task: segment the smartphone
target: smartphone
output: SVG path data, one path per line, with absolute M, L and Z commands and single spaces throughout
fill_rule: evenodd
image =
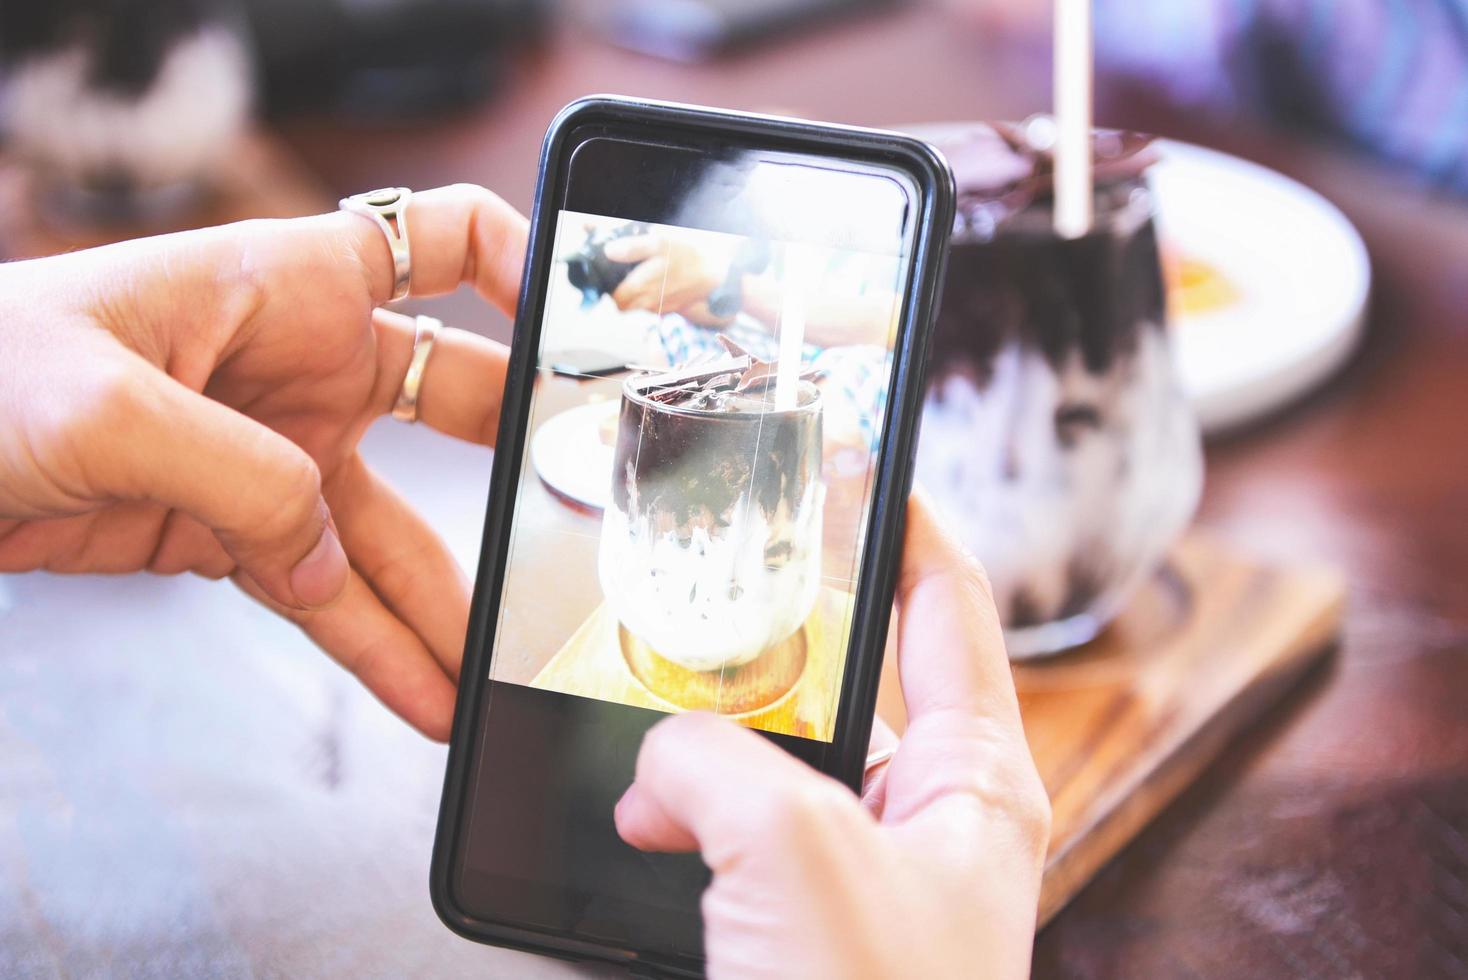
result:
M 622 843 L 613 827 L 613 805 L 630 783 L 643 734 L 670 712 L 705 709 L 745 726 L 856 791 L 862 778 L 909 494 L 928 342 L 954 212 L 953 177 L 938 151 L 898 134 L 639 100 L 597 96 L 570 104 L 554 119 L 544 143 L 431 873 L 434 907 L 450 929 L 475 940 L 565 957 L 625 964 L 646 975 L 702 976 L 703 956 L 699 900 L 710 874 L 696 855 L 644 854 Z M 566 377 L 560 350 L 604 350 L 636 368 L 617 377 Z M 581 507 L 564 504 L 556 480 L 579 481 Z

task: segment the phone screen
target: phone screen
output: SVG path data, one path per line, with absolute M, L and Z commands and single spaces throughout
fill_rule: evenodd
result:
M 912 274 L 917 192 L 902 170 L 782 152 L 660 144 L 603 136 L 576 143 L 559 185 L 541 203 L 554 209 L 554 259 L 542 302 L 524 453 L 519 468 L 455 885 L 458 901 L 480 918 L 677 958 L 702 955 L 698 899 L 709 875 L 696 855 L 645 855 L 620 842 L 612 822 L 613 805 L 631 780 L 641 738 L 664 714 L 684 710 L 712 711 L 760 732 L 819 767 L 841 721 L 841 694 L 904 299 Z M 569 374 L 554 354 L 569 349 L 605 350 L 631 367 L 614 376 Z

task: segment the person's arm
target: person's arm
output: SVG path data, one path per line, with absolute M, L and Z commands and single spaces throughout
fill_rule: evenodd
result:
M 1024 737 L 995 607 L 981 569 L 943 531 L 917 496 L 911 504 L 899 588 L 899 666 L 909 725 L 892 761 L 868 781 L 863 801 L 748 730 L 704 713 L 675 715 L 651 729 L 638 756 L 635 780 L 615 809 L 622 839 L 647 851 L 700 851 L 715 876 L 702 901 L 710 977 L 831 977 L 1018 978 L 1027 976 L 1051 811 Z
M 63 572 L 185 572 L 232 578 L 247 592 L 289 617 L 397 713 L 434 738 L 448 737 L 469 601 L 467 581 L 444 544 L 421 517 L 363 462 L 356 445 L 370 422 L 391 409 L 412 356 L 413 319 L 378 309 L 393 289 L 392 261 L 383 233 L 361 215 L 339 212 L 305 219 L 250 222 L 126 243 L 45 259 L 0 265 L 0 572 L 42 569 Z M 457 186 L 416 194 L 407 209 L 413 242 L 413 295 L 441 294 L 467 281 L 505 312 L 513 311 L 525 246 L 526 221 L 482 187 Z M 494 438 L 506 363 L 505 347 L 462 331 L 446 330 L 428 362 L 419 405 L 421 420 L 447 434 L 487 444 Z

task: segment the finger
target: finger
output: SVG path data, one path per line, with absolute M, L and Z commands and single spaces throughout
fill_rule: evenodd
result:
M 439 431 L 459 439 L 492 446 L 497 435 L 508 360 L 508 347 L 464 330 L 444 327 L 435 342 L 420 383 L 418 404 L 419 420 Z M 374 312 L 373 322 L 378 342 L 378 371 L 373 403 L 383 415 L 392 409 L 411 361 L 416 330 L 415 318 L 380 308 Z
M 615 806 L 614 819 L 620 835 L 624 841 L 642 850 L 669 853 L 684 853 L 698 850 L 698 841 L 683 821 L 681 815 L 670 813 L 662 807 L 655 796 L 642 789 L 634 782 L 624 793 Z
M 611 295 L 614 301 L 621 309 L 644 309 L 660 313 L 668 266 L 666 259 L 656 258 L 644 262 L 632 269 Z
M 385 606 L 416 635 L 450 679 L 457 681 L 468 619 L 470 596 L 469 581 L 439 535 L 396 491 L 365 465 L 360 456 L 353 456 L 325 488 L 341 538 L 355 570 L 364 578 Z
M 1017 714 L 1013 682 L 997 614 L 986 577 L 980 565 L 941 526 L 923 491 L 913 493 L 907 509 L 905 539 L 896 600 L 900 611 L 899 670 L 910 726 L 924 715 L 952 711 L 969 716 Z
M 696 845 L 715 874 L 731 866 L 752 846 L 765 850 L 765 857 L 812 832 L 831 834 L 843 824 L 864 819 L 854 798 L 844 787 L 793 758 L 753 732 L 706 713 L 679 714 L 658 723 L 645 738 L 638 756 L 635 781 L 614 812 L 618 832 L 627 843 L 645 850 L 687 850 Z
M 621 263 L 639 263 L 662 253 L 666 247 L 666 243 L 658 236 L 649 234 L 612 239 L 604 244 L 604 253 L 609 260 Z
M 347 580 L 347 560 L 320 492 L 320 472 L 310 456 L 283 436 L 149 368 L 139 360 L 138 369 L 98 394 L 102 400 L 93 416 L 100 431 L 84 436 L 80 444 L 97 447 L 80 464 L 104 497 L 119 500 L 145 500 L 182 510 L 211 529 L 225 550 L 274 601 L 295 608 L 322 608 L 338 598 Z
M 413 632 L 386 608 L 361 576 L 353 571 L 340 601 L 330 609 L 312 612 L 286 608 L 270 600 L 249 577 L 236 574 L 232 579 L 249 595 L 298 625 L 313 641 L 350 672 L 388 708 L 432 740 L 446 741 L 451 728 L 456 687 Z
M 900 611 L 899 672 L 909 717 L 907 730 L 885 778 L 882 818 L 886 824 L 909 824 L 918 837 L 930 833 L 933 820 L 944 826 L 942 851 L 958 866 L 973 860 L 986 834 L 1013 843 L 1013 851 L 1032 863 L 1043 857 L 1048 837 L 1048 804 L 1024 737 L 1014 686 L 992 597 L 980 566 L 942 528 L 921 490 L 910 498 L 898 598 Z
M 414 193 L 405 211 L 412 262 L 410 287 L 415 297 L 446 293 L 467 282 L 504 312 L 513 314 L 518 294 L 528 233 L 528 223 L 524 216 L 487 189 L 468 183 Z M 373 300 L 379 305 L 390 300 L 393 282 L 393 263 L 388 243 L 379 226 L 358 213 L 340 212 L 322 217 L 367 268 Z

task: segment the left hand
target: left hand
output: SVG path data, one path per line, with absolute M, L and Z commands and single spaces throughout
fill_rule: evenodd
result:
M 467 582 L 447 548 L 418 514 L 365 464 L 356 447 L 369 423 L 392 408 L 412 354 L 413 319 L 378 309 L 392 291 L 392 262 L 382 231 L 361 215 L 338 212 L 294 221 L 255 221 L 131 242 L 40 260 L 0 265 L 0 571 L 152 572 L 230 576 L 247 592 L 288 616 L 395 711 L 434 739 L 448 737 L 469 603 Z M 461 185 L 416 194 L 408 206 L 414 296 L 446 292 L 466 281 L 502 310 L 513 312 L 526 242 L 525 218 L 483 188 Z M 418 404 L 422 421 L 453 436 L 491 445 L 496 432 L 506 365 L 506 348 L 463 331 L 444 330 L 429 361 Z

